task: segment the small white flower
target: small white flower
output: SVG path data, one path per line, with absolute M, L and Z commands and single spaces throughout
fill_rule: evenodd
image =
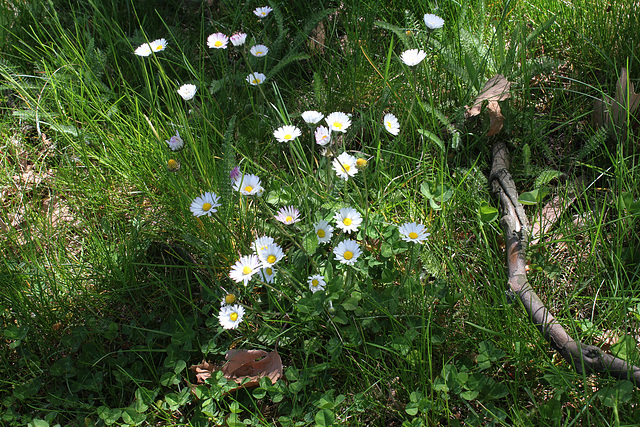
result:
M 333 160 L 333 167 L 339 177 L 346 180 L 350 177 L 355 175 L 358 171 L 356 165 L 357 159 L 353 156 L 345 152 Z
M 246 286 L 254 274 L 260 269 L 261 265 L 260 261 L 256 255 L 250 255 L 246 256 L 242 256 L 235 264 L 231 269 L 229 275 L 231 279 L 238 283 L 243 281 L 245 286 Z
M 426 58 L 427 54 L 423 50 L 415 49 L 411 49 L 403 52 L 400 58 L 406 65 L 410 66 L 414 66 L 418 64 Z
M 230 40 L 233 46 L 240 46 L 244 44 L 246 40 L 248 34 L 239 32 L 234 34 L 230 37 Z
M 263 249 L 258 252 L 258 256 L 262 264 L 262 268 L 271 267 L 280 260 L 284 257 L 284 253 L 281 247 L 277 243 L 273 243 L 268 245 L 265 249 Z
M 257 8 L 253 11 L 256 16 L 261 19 L 265 17 L 273 10 L 271 7 L 267 6 L 263 7 L 259 7 Z
M 353 240 L 346 240 L 341 242 L 335 247 L 333 251 L 335 255 L 339 262 L 349 265 L 353 265 L 356 261 L 359 256 L 362 253 L 357 243 Z
M 258 72 L 257 72 L 249 74 L 246 78 L 246 81 L 250 84 L 255 86 L 263 83 L 266 79 L 266 75 L 263 74 Z
M 254 254 L 258 255 L 261 251 L 266 249 L 267 247 L 275 242 L 273 238 L 269 236 L 263 236 L 258 238 L 252 242 L 251 247 L 254 253 Z
M 326 117 L 325 120 L 329 127 L 330 131 L 340 132 L 344 133 L 351 124 L 350 118 L 345 113 L 341 112 L 333 112 Z
M 300 220 L 300 211 L 292 206 L 287 206 L 280 209 L 275 217 L 275 219 L 281 222 L 286 225 L 292 225 Z
M 237 305 L 225 305 L 221 307 L 218 317 L 219 321 L 221 325 L 224 329 L 236 329 L 241 322 L 245 312 L 244 308 L 240 305 L 236 304 Z
M 275 269 L 272 267 L 267 267 L 259 270 L 259 275 L 260 275 L 263 282 L 268 283 L 273 283 L 275 274 Z
M 432 14 L 425 14 L 424 17 L 424 21 L 427 28 L 431 30 L 442 28 L 444 24 L 444 20 L 440 17 L 436 15 Z
M 326 220 L 321 220 L 314 224 L 314 229 L 316 234 L 318 238 L 318 244 L 326 243 L 330 242 L 330 240 L 333 234 L 333 228 Z
M 214 33 L 209 36 L 207 40 L 207 44 L 209 48 L 222 49 L 226 49 L 229 39 L 225 34 L 221 33 Z
M 352 208 L 342 208 L 335 214 L 334 218 L 336 222 L 337 227 L 342 230 L 346 233 L 350 233 L 353 231 L 357 232 L 359 227 L 363 221 L 362 217 L 359 212 Z
M 330 132 L 328 128 L 324 126 L 318 126 L 314 133 L 315 139 L 317 144 L 322 146 L 326 146 L 331 140 L 331 136 Z
M 321 290 L 324 290 L 326 286 L 326 281 L 325 281 L 323 276 L 321 275 L 313 275 L 308 277 L 309 289 L 314 293 Z
M 273 134 L 277 141 L 282 142 L 287 142 L 295 140 L 301 133 L 300 129 L 295 126 L 291 125 L 285 125 L 275 130 Z
M 324 115 L 318 111 L 310 110 L 311 111 L 306 111 L 301 114 L 301 116 L 305 122 L 311 124 L 315 124 L 317 123 L 324 118 Z
M 423 243 L 430 234 L 425 231 L 424 225 L 413 222 L 409 223 L 405 223 L 399 227 L 399 232 L 403 235 L 402 240 L 409 242 L 419 243 Z
M 399 131 L 400 131 L 400 127 L 399 123 L 397 119 L 393 114 L 389 113 L 384 116 L 383 121 L 384 126 L 387 131 L 393 135 L 398 135 Z
M 235 295 L 230 293 L 231 294 L 226 294 L 225 297 L 221 302 L 221 307 L 225 306 L 226 305 L 231 305 L 235 303 L 236 301 L 236 297 Z
M 151 53 L 158 52 L 165 50 L 168 44 L 168 42 L 163 38 L 152 41 L 151 43 L 145 43 L 139 46 L 134 52 L 136 55 L 145 57 L 151 55 Z
M 269 51 L 269 49 L 267 46 L 259 44 L 260 45 L 255 45 L 251 47 L 250 52 L 253 56 L 257 57 L 261 57 L 266 56 Z
M 200 196 L 195 199 L 190 206 L 190 210 L 194 216 L 200 216 L 207 215 L 209 216 L 217 211 L 217 207 L 222 206 L 218 202 L 220 197 L 215 194 L 216 193 L 206 192 Z
M 196 93 L 197 89 L 196 85 L 190 84 L 185 84 L 180 87 L 177 92 L 183 99 L 188 101 L 189 100 L 193 99 Z
M 169 146 L 169 148 L 173 151 L 179 151 L 184 146 L 184 142 L 180 136 L 178 131 L 176 131 L 176 135 L 172 136 L 169 140 L 165 140 L 165 141 Z
M 244 174 L 235 181 L 233 185 L 234 189 L 244 195 L 259 195 L 263 190 L 260 179 L 258 176 L 251 174 Z

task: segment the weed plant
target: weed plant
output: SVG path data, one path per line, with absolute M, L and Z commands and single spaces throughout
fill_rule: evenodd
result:
M 608 5 L 624 24 L 612 35 L 612 20 L 593 2 L 506 2 L 502 7 L 482 0 L 460 2 L 252 2 L 52 1 L 2 4 L 2 130 L 0 189 L 0 313 L 3 335 L 0 417 L 5 425 L 321 425 L 615 425 L 639 423 L 638 398 L 631 382 L 578 374 L 552 350 L 507 291 L 503 239 L 487 182 L 493 141 L 507 140 L 513 156 L 512 171 L 534 221 L 552 196 L 575 200 L 529 252 L 531 285 L 572 335 L 636 364 L 639 311 L 638 140 L 633 119 L 622 134 L 590 126 L 591 100 L 613 93 L 619 67 L 626 66 L 632 79 L 638 76 L 637 57 L 624 38 L 637 32 L 637 6 Z M 256 388 L 240 388 L 218 370 L 200 384 L 190 367 L 205 360 L 221 366 L 228 349 L 277 350 L 284 364 L 284 375 L 274 383 L 263 377 Z M 503 102 L 504 130 L 488 137 L 488 117 L 466 120 L 465 113 L 489 78 L 502 73 L 513 84 L 511 100 Z

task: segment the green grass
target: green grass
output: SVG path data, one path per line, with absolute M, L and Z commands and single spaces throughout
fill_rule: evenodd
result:
M 637 118 L 616 132 L 591 126 L 592 99 L 614 94 L 621 67 L 627 67 L 632 84 L 640 74 L 632 42 L 638 30 L 638 5 L 593 3 L 449 1 L 416 9 L 412 2 L 270 2 L 273 12 L 261 21 L 251 11 L 264 4 L 235 2 L 53 1 L 4 4 L 0 13 L 2 101 L 0 156 L 0 315 L 3 337 L 0 417 L 5 425 L 404 425 L 632 425 L 638 423 L 638 399 L 630 382 L 579 374 L 553 351 L 508 291 L 503 239 L 498 220 L 478 215 L 482 201 L 495 206 L 487 184 L 493 142 L 506 140 L 512 155 L 512 172 L 521 193 L 543 187 L 550 191 L 544 202 L 526 208 L 531 220 L 553 196 L 576 192 L 576 199 L 541 242 L 529 248 L 531 285 L 572 336 L 638 364 L 637 329 L 640 318 Z M 230 348 L 276 350 L 284 362 L 284 377 L 273 384 L 263 378 L 257 388 L 239 390 L 219 374 L 192 390 L 195 376 L 188 368 L 205 360 L 221 365 Z M 271 235 L 286 253 L 273 284 L 254 277 L 246 287 L 230 279 L 229 270 L 259 236 Z M 463 114 L 488 79 L 500 72 L 512 82 L 511 100 L 501 102 L 505 129 L 488 138 L 488 114 L 467 121 Z M 306 110 L 351 113 L 351 125 L 345 134 L 336 133 L 325 156 L 300 114 Z M 335 233 L 331 243 L 318 245 L 312 224 L 332 218 L 341 207 L 354 207 L 364 218 L 358 233 Z M 247 312 L 237 329 L 223 330 L 219 323 L 220 300 L 233 292 Z M 235 166 L 262 178 L 263 196 L 243 196 L 231 187 L 229 172 Z M 345 150 L 369 164 L 346 182 L 335 175 L 331 161 Z M 247 45 L 219 50 L 206 48 L 209 33 L 231 34 L 240 29 L 248 34 Z M 216 192 L 222 204 L 213 216 L 193 217 L 188 206 L 203 192 Z M 339 264 L 331 250 L 347 237 L 356 240 L 363 252 L 354 266 Z M 423 223 L 430 234 L 424 245 L 403 242 L 397 227 L 406 222 Z M 141 43 L 166 37 L 168 49 L 143 58 L 132 53 Z M 281 206 L 300 208 L 302 221 L 288 227 L 272 219 Z M 276 142 L 272 131 L 289 123 L 300 128 L 303 136 L 290 143 Z M 424 48 L 428 57 L 416 67 L 407 67 L 398 58 L 405 49 Z M 427 34 L 421 16 L 435 12 L 445 20 L 444 28 Z M 381 118 L 390 111 L 399 119 L 401 131 L 396 137 L 385 131 Z M 195 99 L 185 102 L 175 91 L 186 82 L 199 86 Z M 328 288 L 311 294 L 306 277 L 323 274 Z M 185 149 L 173 153 L 164 142 L 179 130 Z M 253 58 L 247 49 L 258 42 L 270 47 L 266 58 Z M 251 87 L 244 78 L 253 71 L 266 73 L 266 83 Z M 180 163 L 178 172 L 166 169 L 170 158 Z

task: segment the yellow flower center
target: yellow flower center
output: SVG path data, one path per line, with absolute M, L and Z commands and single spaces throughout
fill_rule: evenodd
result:
M 256 78 L 254 78 L 252 82 L 252 83 L 256 85 L 260 83 L 260 80 Z
M 350 226 L 352 223 L 352 219 L 350 218 L 347 218 L 343 219 L 343 224 L 347 226 Z
M 321 229 L 317 231 L 317 233 L 318 237 L 323 238 L 325 237 L 325 231 Z
M 349 172 L 350 168 L 350 166 L 345 164 L 344 166 L 343 164 L 343 168 L 345 172 Z
M 312 281 L 312 285 L 313 287 L 317 287 L 319 285 L 319 281 L 317 279 L 313 279 Z
M 178 167 L 178 163 L 177 161 L 173 159 L 169 159 L 167 163 L 167 165 L 168 169 L 173 170 L 177 169 Z
M 412 239 L 416 239 L 418 238 L 418 234 L 415 232 L 410 232 L 408 236 L 410 236 L 408 237 Z
M 392 127 L 392 126 L 391 122 L 387 121 L 386 124 L 389 129 L 393 128 Z
M 219 47 L 223 45 L 223 44 L 220 40 L 216 40 L 218 41 L 215 41 L 214 45 L 215 47 Z
M 256 51 L 256 55 L 260 55 L 264 52 L 261 51 Z
M 162 50 L 164 46 L 162 45 L 158 45 L 156 48 L 157 52 L 158 51 Z
M 342 123 L 341 123 L 337 121 L 333 123 L 333 127 L 339 130 L 342 129 Z
M 205 203 L 202 205 L 202 209 L 205 211 L 207 211 L 211 209 L 212 205 L 209 203 Z
M 233 304 L 236 300 L 236 298 L 234 294 L 227 294 L 225 297 L 225 303 L 228 304 Z
M 349 260 L 353 258 L 353 253 L 351 251 L 347 251 L 343 254 L 343 258 L 347 260 Z
M 284 221 L 288 223 L 293 221 L 293 220 L 292 216 L 288 216 L 284 219 L 286 220 Z
M 246 192 L 250 193 L 253 189 L 253 187 L 251 186 L 246 186 L 245 189 Z
M 236 312 L 232 312 L 234 313 L 231 313 L 229 317 L 231 321 L 235 322 L 238 318 L 238 314 Z
M 284 137 L 285 140 L 291 139 L 292 138 L 291 134 L 286 134 Z
M 274 273 L 273 272 L 272 267 L 271 269 L 270 267 L 266 269 L 266 274 L 270 276 Z
M 267 258 L 267 262 L 271 264 L 274 264 L 272 263 L 276 262 L 276 256 L 274 255 L 269 255 Z
M 245 266 L 242 271 L 242 272 L 244 275 L 248 275 L 252 273 L 252 268 L 248 266 Z
M 360 158 L 356 160 L 356 167 L 360 169 L 361 169 L 367 166 L 367 162 L 368 163 L 366 159 L 365 159 Z

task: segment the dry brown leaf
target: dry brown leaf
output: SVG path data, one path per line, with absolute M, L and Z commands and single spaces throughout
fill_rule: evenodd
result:
M 195 374 L 197 383 L 200 384 L 204 383 L 206 379 L 211 377 L 211 374 L 216 370 L 216 366 L 208 362 L 203 360 L 200 364 L 196 365 L 192 365 L 189 369 Z
M 234 380 L 239 384 L 249 377 L 249 382 L 244 383 L 243 387 L 250 387 L 258 385 L 259 379 L 266 376 L 274 383 L 282 376 L 283 368 L 281 359 L 277 351 L 267 352 L 260 350 L 243 350 L 237 349 L 228 351 L 225 357 L 227 363 L 222 367 L 222 371 L 225 377 Z
M 594 99 L 594 110 L 592 114 L 592 122 L 595 127 L 609 126 L 612 121 L 616 131 L 623 129 L 628 116 L 634 115 L 640 104 L 640 94 L 635 93 L 635 88 L 633 84 L 629 82 L 626 68 L 622 68 L 620 76 L 616 84 L 616 90 L 615 99 L 606 95 L 601 99 Z
M 538 243 L 541 237 L 548 233 L 549 230 L 566 210 L 576 199 L 575 193 L 571 192 L 565 196 L 557 195 L 548 203 L 544 207 L 540 215 L 536 215 L 534 222 L 531 229 L 531 236 L 530 245 L 534 245 Z
M 281 359 L 277 351 L 268 352 L 260 350 L 245 350 L 236 349 L 228 351 L 225 357 L 227 362 L 221 369 L 205 360 L 199 364 L 191 366 L 190 369 L 195 375 L 198 384 L 205 383 L 206 379 L 212 376 L 214 372 L 221 370 L 225 378 L 235 381 L 240 387 L 254 387 L 258 385 L 261 377 L 269 377 L 274 384 L 283 375 L 283 367 Z
M 503 128 L 504 119 L 498 101 L 503 101 L 510 98 L 510 87 L 511 83 L 503 76 L 498 74 L 487 81 L 474 102 L 472 107 L 468 107 L 465 116 L 467 119 L 480 114 L 483 102 L 488 100 L 487 108 L 489 112 L 490 124 L 488 136 L 496 135 Z

